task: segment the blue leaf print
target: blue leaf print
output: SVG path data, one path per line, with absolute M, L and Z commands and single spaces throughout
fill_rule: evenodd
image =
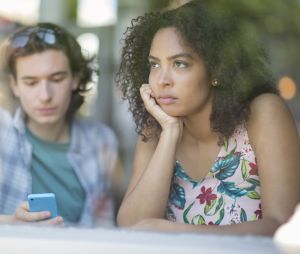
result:
M 167 207 L 166 214 L 166 218 L 171 221 L 176 222 L 176 217 L 172 209 L 168 206 Z
M 246 181 L 254 185 L 259 186 L 260 186 L 260 181 L 256 179 L 252 178 L 248 178 L 247 180 L 246 178 Z
M 256 186 L 257 185 L 251 185 L 251 186 L 244 188 L 248 191 L 252 191 L 255 190 Z
M 247 220 L 247 216 L 245 211 L 242 207 L 240 213 L 240 221 L 242 222 L 246 222 Z
M 222 180 L 226 179 L 226 178 L 230 177 L 234 174 L 240 163 L 241 152 L 233 154 L 231 156 L 226 159 L 224 158 L 220 158 L 216 161 L 211 170 L 212 173 L 216 173 L 215 176 L 217 179 Z
M 184 208 L 186 200 L 185 199 L 185 193 L 184 188 L 183 188 L 179 185 L 177 183 L 173 183 L 172 186 L 171 190 L 170 199 L 171 203 L 175 205 L 177 208 L 182 209 Z
M 178 161 L 176 161 L 175 166 L 175 170 L 174 175 L 177 177 L 186 181 L 188 181 L 193 184 L 193 188 L 195 188 L 198 184 L 202 182 L 203 181 L 197 182 L 199 181 L 195 181 L 190 177 L 188 176 Z
M 217 189 L 218 192 L 223 193 L 231 197 L 232 198 L 240 197 L 245 195 L 249 192 L 245 189 L 243 189 L 236 187 L 235 188 L 234 182 L 225 182 L 221 181 L 221 182 Z

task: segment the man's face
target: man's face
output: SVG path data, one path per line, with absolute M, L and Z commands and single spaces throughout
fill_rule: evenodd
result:
M 65 121 L 67 111 L 69 107 L 72 91 L 77 89 L 78 85 L 78 81 L 72 75 L 67 57 L 62 51 L 50 49 L 43 52 L 17 58 L 16 61 L 16 79 L 11 78 L 12 82 L 11 83 L 14 94 L 19 98 L 21 105 L 27 116 L 28 124 L 34 124 L 40 126 L 61 124 L 61 122 Z

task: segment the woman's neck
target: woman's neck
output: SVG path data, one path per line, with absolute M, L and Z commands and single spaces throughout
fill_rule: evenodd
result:
M 44 140 L 50 141 L 53 142 L 64 143 L 69 141 L 70 132 L 68 123 L 66 121 L 62 121 L 58 123 L 52 124 L 46 124 L 42 125 L 32 121 L 27 121 L 27 128 L 36 136 Z
M 210 120 L 211 110 L 211 104 L 209 105 L 199 112 L 190 116 L 186 117 L 184 120 L 184 136 L 189 137 L 193 139 L 197 142 L 209 142 L 218 138 L 218 134 L 217 133 L 212 131 L 211 128 Z

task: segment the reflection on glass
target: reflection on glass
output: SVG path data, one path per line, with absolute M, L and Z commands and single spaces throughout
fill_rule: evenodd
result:
M 282 77 L 279 81 L 278 87 L 281 95 L 284 99 L 289 100 L 293 99 L 295 96 L 297 91 L 297 87 L 295 82 L 292 78 L 285 76 L 286 77 Z
M 77 21 L 78 25 L 83 27 L 90 26 L 102 26 L 115 24 L 117 20 L 117 1 L 115 0 L 79 0 L 78 3 L 77 17 Z
M 2 17 L 22 23 L 27 24 L 32 24 L 37 22 L 39 18 L 39 16 L 40 0 L 25 0 L 27 1 L 19 0 L 14 0 L 4 1 L 2 0 L 0 4 L 0 16 Z
M 81 46 L 83 50 L 83 54 L 88 58 L 92 57 L 90 56 L 98 55 L 100 44 L 100 42 L 98 36 L 94 34 L 90 33 L 84 33 L 77 37 L 77 40 Z M 89 93 L 85 94 L 86 95 L 85 99 L 85 103 L 83 105 L 80 109 L 80 113 L 85 116 L 90 116 L 93 114 L 92 109 L 94 108 L 93 105 L 95 102 L 97 97 L 98 91 L 98 77 L 94 72 L 92 79 L 93 81 L 88 84 L 88 86 L 90 89 Z M 92 64 L 94 64 L 94 68 L 98 69 L 99 66 L 97 61 L 96 61 Z

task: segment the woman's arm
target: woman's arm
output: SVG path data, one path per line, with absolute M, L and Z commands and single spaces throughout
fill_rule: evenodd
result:
M 119 211 L 117 219 L 118 225 L 123 226 L 129 226 L 145 218 L 163 218 L 167 202 L 173 172 L 175 157 L 176 145 L 176 141 L 172 136 L 172 132 L 165 132 L 167 133 L 162 133 L 158 142 L 152 141 L 145 142 L 140 139 L 137 144 L 132 176 L 129 186 Z
M 233 225 L 223 226 L 210 226 L 181 224 L 159 219 L 151 219 L 142 221 L 134 226 L 134 228 L 168 231 L 179 231 L 209 233 L 234 234 L 247 234 L 272 235 L 279 226 L 286 221 L 292 214 L 297 204 L 300 200 L 300 149 L 299 138 L 294 121 L 288 109 L 282 100 L 277 96 L 269 94 L 264 94 L 256 98 L 251 105 L 251 113 L 247 126 L 250 142 L 255 152 L 257 160 L 258 170 L 261 186 L 261 192 L 263 216 L 261 220 Z
M 117 221 L 119 226 L 130 226 L 145 218 L 163 218 L 165 212 L 174 166 L 176 149 L 182 133 L 182 122 L 178 119 L 170 117 L 163 112 L 151 96 L 151 91 L 148 84 L 141 87 L 141 95 L 147 109 L 158 121 L 162 127 L 162 131 L 158 140 L 154 139 L 145 142 L 140 138 L 137 144 L 131 180 L 128 189 L 118 213 Z
M 299 137 L 293 117 L 281 98 L 277 96 L 269 94 L 265 94 L 258 97 L 254 102 L 251 109 L 252 112 L 248 126 L 249 138 L 255 152 L 259 169 L 259 176 L 261 184 L 261 189 L 263 216 L 273 218 L 281 224 L 285 222 L 292 214 L 297 204 L 300 200 L 300 146 Z
M 131 229 L 152 231 L 173 232 L 186 232 L 190 233 L 213 234 L 218 234 L 239 235 L 243 235 L 252 234 L 257 235 L 272 236 L 279 225 L 278 221 L 276 221 L 270 218 L 264 218 L 257 221 L 251 221 L 237 224 L 220 226 L 221 225 L 201 225 L 183 224 L 174 222 L 164 219 L 146 219 L 139 222 L 132 226 Z

